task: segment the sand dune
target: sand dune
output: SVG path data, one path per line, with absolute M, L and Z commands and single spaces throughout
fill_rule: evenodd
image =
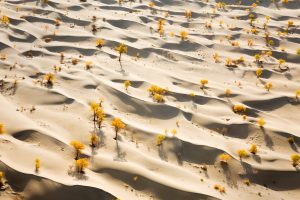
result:
M 20 199 L 33 200 L 97 199 L 110 200 L 114 199 L 191 200 L 251 200 L 255 199 L 290 200 L 299 199 L 300 191 L 299 155 L 300 141 L 300 101 L 300 4 L 298 0 L 280 1 L 233 1 L 159 0 L 151 2 L 144 0 L 121 1 L 109 0 L 29 0 L 25 1 L 11 0 L 0 0 L 0 93 L 0 171 L 4 173 L 0 180 L 0 200 Z M 89 165 L 81 171 L 75 160 L 75 151 L 71 144 L 74 139 L 85 146 L 78 158 L 87 159 Z M 91 107 L 100 104 L 94 111 L 103 110 L 106 116 L 100 129 L 97 124 L 98 116 L 94 122 Z M 118 132 L 118 138 L 114 140 L 115 130 L 111 123 L 116 118 L 122 119 L 126 127 Z M 118 62 L 119 53 L 115 50 L 122 42 L 127 50 Z M 149 88 L 159 86 L 162 91 L 149 94 Z M 249 152 L 252 145 L 257 145 L 257 153 Z M 45 76 L 54 75 L 54 80 L 47 81 Z M 242 112 L 235 110 L 235 105 L 241 105 Z M 95 146 L 90 136 L 95 136 Z M 294 154 L 294 166 L 291 158 Z M 245 158 L 240 150 L 244 150 Z M 126 80 L 129 87 L 125 87 Z

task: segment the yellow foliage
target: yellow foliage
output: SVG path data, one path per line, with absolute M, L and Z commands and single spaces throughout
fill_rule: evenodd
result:
M 50 73 L 48 73 L 44 75 L 44 80 L 45 80 L 47 84 L 52 85 L 54 84 L 54 80 L 55 78 L 54 74 Z
M 208 85 L 208 80 L 206 79 L 202 79 L 201 81 L 200 79 L 201 88 L 203 89 L 204 88 L 207 83 Z
M 231 158 L 231 156 L 225 153 L 223 153 L 219 155 L 220 162 L 225 163 L 227 163 Z
M 192 11 L 188 9 L 186 10 L 185 11 L 185 16 L 187 19 L 191 19 L 192 17 Z
M 100 107 L 100 105 L 96 102 L 90 102 L 90 106 L 91 112 L 92 110 L 95 114 L 96 112 Z
M 131 87 L 131 82 L 129 80 L 125 80 L 127 81 L 124 81 L 124 84 L 126 91 L 130 85 Z
M 257 68 L 256 71 L 256 76 L 259 78 L 262 74 L 262 68 Z
M 97 39 L 96 42 L 96 46 L 99 47 L 103 47 L 104 44 L 104 40 L 102 39 Z
M 226 89 L 225 92 L 225 93 L 227 97 L 231 95 L 231 90 L 230 89 Z
M 214 53 L 213 58 L 215 61 L 216 64 L 219 60 L 219 56 L 218 53 Z
M 267 91 L 269 91 L 273 86 L 274 85 L 270 82 L 269 82 L 264 85 L 266 86 L 264 86 Z
M 85 68 L 88 70 L 92 68 L 93 62 L 91 61 L 86 61 L 85 64 Z
M 163 102 L 164 101 L 163 96 L 157 93 L 155 93 L 153 97 L 155 101 L 159 102 Z
M 184 40 L 188 38 L 188 32 L 186 31 L 181 31 L 180 34 L 181 40 Z
M 245 112 L 246 112 L 246 107 L 245 106 L 241 104 L 236 104 L 238 105 L 234 105 L 233 108 L 234 112 L 240 113 Z
M 4 134 L 5 133 L 5 129 L 4 124 L 0 123 L 0 134 Z
M 166 136 L 162 134 L 158 134 L 156 137 L 157 141 L 157 144 L 158 146 L 163 144 L 164 139 L 165 141 Z
M 148 90 L 151 94 L 152 95 L 157 94 L 164 95 L 166 92 L 166 90 L 156 85 L 151 85 L 148 89 Z
M 300 155 L 296 154 L 292 154 L 294 155 L 291 155 L 291 161 L 293 162 L 293 166 L 295 167 L 299 165 L 300 165 Z
M 248 153 L 244 150 L 243 149 L 239 149 L 238 152 L 238 154 L 240 158 L 244 158 L 248 157 Z
M 7 24 L 11 23 L 10 22 L 9 18 L 5 15 L 3 15 L 1 21 L 2 23 L 7 25 Z
M 278 60 L 279 66 L 280 66 L 285 63 L 285 60 L 284 59 L 280 59 Z
M 288 27 L 292 27 L 294 25 L 294 21 L 290 20 L 288 20 Z
M 221 193 L 225 193 L 225 187 L 222 186 L 217 184 L 215 186 L 214 184 L 214 189 L 219 191 Z
M 177 134 L 177 130 L 175 129 L 174 128 L 171 132 L 173 136 L 176 136 Z
M 80 142 L 76 140 L 74 140 L 70 142 L 71 146 L 73 146 L 73 147 L 76 151 L 80 151 L 79 152 L 85 148 L 83 144 Z
M 99 137 L 95 134 L 93 133 L 90 137 L 90 143 L 91 147 L 96 147 L 98 145 L 99 141 Z
M 100 107 L 99 107 L 95 114 L 96 116 L 96 117 L 98 124 L 98 128 L 101 128 L 101 125 L 104 120 L 106 116 L 102 108 Z
M 154 2 L 150 2 L 149 5 L 150 8 L 152 8 L 156 5 L 155 4 Z
M 35 163 L 35 171 L 38 172 L 40 168 L 41 164 L 41 162 L 39 158 L 36 158 Z
M 251 152 L 249 153 L 256 154 L 258 150 L 257 149 L 257 145 L 253 144 L 252 144 L 249 150 Z
M 257 122 L 260 127 L 263 127 L 265 124 L 266 123 L 264 119 L 263 118 L 259 118 Z
M 300 98 L 300 90 L 296 90 L 295 94 L 297 99 L 299 96 Z M 1 126 L 0 125 L 0 130 L 1 130 Z M 1 134 L 1 131 L 0 132 Z
M 260 58 L 261 58 L 260 54 L 255 54 L 254 57 L 257 62 L 259 62 Z
M 115 128 L 116 134 L 120 129 L 124 129 L 125 127 L 126 126 L 120 118 L 115 118 L 111 123 L 111 125 Z
M 118 47 L 116 47 L 116 50 L 119 54 L 119 61 L 121 61 L 121 56 L 123 53 L 127 53 L 127 47 L 124 43 L 120 43 Z
M 88 159 L 86 158 L 82 158 L 77 160 L 76 159 L 75 164 L 77 168 L 77 171 L 80 173 L 84 173 L 84 169 L 89 165 Z

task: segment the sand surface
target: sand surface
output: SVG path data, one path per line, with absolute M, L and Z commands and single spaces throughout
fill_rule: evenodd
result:
M 300 91 L 300 0 L 291 0 L 287 3 L 266 1 L 252 5 L 256 1 L 244 0 L 239 3 L 227 0 L 225 8 L 217 8 L 216 1 L 184 0 L 156 0 L 152 8 L 150 1 L 142 0 L 118 2 L 113 0 L 49 0 L 47 4 L 36 0 L 0 0 L 0 19 L 7 15 L 9 23 L 0 25 L 0 121 L 4 126 L 4 133 L 0 135 L 0 170 L 5 174 L 4 185 L 0 191 L 0 200 L 22 199 L 31 200 L 92 200 L 97 199 L 150 200 L 298 200 L 300 195 L 300 174 L 297 167 L 292 165 L 291 155 L 299 155 L 300 141 L 300 101 L 296 97 L 296 91 Z M 87 158 L 89 162 L 84 174 L 76 172 L 74 164 L 75 149 L 69 143 L 75 139 L 86 145 L 79 158 Z M 103 99 L 102 106 L 106 116 L 101 128 L 95 128 L 90 103 L 99 101 Z M 155 85 L 165 89 L 164 102 L 157 102 L 149 94 L 148 88 Z M 118 140 L 114 140 L 115 133 L 111 123 L 114 118 L 121 118 L 126 125 L 124 130 L 119 131 Z M 116 47 L 123 42 L 128 49 L 119 62 Z M 90 145 L 90 134 L 96 134 L 100 141 L 94 149 Z M 44 75 L 51 72 L 55 76 L 53 85 L 45 83 Z M 234 112 L 233 107 L 240 104 L 246 107 L 245 113 Z M 231 157 L 226 164 L 221 164 L 219 155 L 223 153 Z M 249 147 L 255 143 L 258 149 L 256 155 L 249 152 Z M 248 157 L 240 159 L 238 152 L 241 148 L 247 152 Z M 162 145 L 157 145 L 157 135 L 165 135 Z M 41 164 L 40 169 L 35 171 L 35 161 L 38 157 Z M 99 38 L 105 42 L 102 48 L 95 46 Z M 189 35 L 182 40 L 179 34 L 185 30 Z M 164 23 L 159 34 L 158 21 L 162 19 Z M 189 20 L 184 14 L 189 10 L 193 13 Z M 124 86 L 126 80 L 132 82 L 126 91 Z M 259 118 L 266 122 L 262 128 L 258 124 Z M 259 67 L 263 72 L 258 78 L 256 72 Z M 259 62 L 255 61 L 254 54 L 260 54 Z M 252 27 L 249 18 L 251 12 L 254 19 Z M 200 80 L 207 80 L 205 87 L 201 86 Z M 264 86 L 269 83 L 273 84 L 269 91 Z M 71 64 L 75 57 L 78 61 L 77 65 Z M 289 19 L 294 23 L 287 29 Z M 267 46 L 265 40 L 275 43 Z M 279 66 L 280 58 L 286 61 Z M 289 138 L 294 140 L 293 145 L 288 142 Z M 264 35 L 269 32 L 269 39 Z

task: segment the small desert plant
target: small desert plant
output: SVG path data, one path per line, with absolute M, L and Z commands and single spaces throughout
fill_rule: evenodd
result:
M 127 53 L 127 47 L 124 43 L 120 43 L 118 47 L 117 46 L 116 50 L 119 54 L 119 59 L 118 59 L 120 63 L 121 61 L 121 57 L 123 53 Z
M 85 64 L 85 69 L 88 70 L 92 68 L 93 62 L 91 61 L 86 61 Z
M 296 154 L 293 154 L 292 156 L 291 154 L 291 158 L 292 164 L 295 168 L 296 167 L 299 165 L 300 165 L 300 155 Z
M 245 106 L 241 104 L 237 104 L 233 106 L 233 111 L 237 113 L 241 113 L 246 112 L 246 106 Z
M 157 30 L 159 31 L 164 29 L 164 27 L 165 21 L 163 19 L 159 19 L 158 22 L 158 29 Z
M 6 183 L 5 178 L 4 172 L 0 171 L 0 188 L 5 185 L 5 181 Z
M 264 87 L 265 87 L 265 88 L 269 93 L 270 90 L 273 86 L 274 85 L 270 82 L 267 82 Z
M 124 86 L 126 91 L 127 91 L 129 86 L 131 86 L 131 82 L 129 80 L 125 80 L 127 81 L 124 81 Z
M 295 143 L 295 140 L 293 136 L 292 136 L 287 139 L 289 143 L 290 145 L 291 143 L 291 145 Z
M 5 15 L 3 15 L 1 20 L 1 24 L 2 22 L 3 24 L 8 25 L 10 22 L 9 18 Z
M 213 58 L 216 64 L 219 60 L 219 56 L 218 53 L 214 53 Z
M 90 137 L 90 146 L 93 148 L 97 147 L 97 146 L 99 142 L 99 137 L 94 133 L 92 133 Z
M 231 94 L 231 90 L 230 89 L 227 89 L 225 90 L 225 94 L 228 98 Z
M 162 134 L 158 134 L 156 137 L 156 142 L 157 146 L 161 146 L 162 145 L 164 140 L 165 140 L 166 136 Z
M 185 10 L 185 16 L 189 21 L 192 17 L 192 11 L 188 9 L 189 10 Z
M 257 122 L 258 125 L 262 128 L 266 123 L 264 119 L 263 118 L 259 118 Z
M 90 108 L 93 113 L 93 121 L 96 121 L 96 115 L 97 111 L 100 107 L 98 103 L 94 102 L 91 102 L 90 104 Z
M 120 118 L 115 118 L 111 123 L 112 127 L 113 126 L 115 130 L 115 135 L 114 139 L 117 140 L 117 138 L 119 130 L 124 129 L 126 125 L 124 123 Z
M 72 58 L 71 61 L 73 65 L 77 65 L 78 63 L 78 59 L 76 58 Z
M 70 142 L 71 146 L 73 146 L 74 150 L 75 148 L 76 153 L 75 160 L 78 160 L 79 156 L 79 155 L 84 148 L 85 148 L 83 144 L 80 142 L 76 140 L 74 140 Z
M 186 31 L 181 31 L 180 33 L 180 37 L 182 41 L 186 40 L 188 37 L 188 32 Z
M 175 129 L 174 128 L 171 132 L 174 137 L 177 135 L 177 130 Z
M 38 174 L 41 164 L 41 162 L 39 158 L 36 158 L 35 161 L 35 170 Z
M 102 39 L 97 39 L 96 42 L 96 47 L 101 48 L 102 48 L 104 44 L 104 40 Z
M 240 159 L 245 158 L 249 157 L 248 156 L 248 152 L 247 154 L 246 150 L 242 149 L 240 149 L 237 151 L 240 158 Z
M 222 186 L 217 184 L 215 186 L 214 184 L 214 189 L 219 191 L 221 193 L 225 193 L 225 187 Z
M 294 21 L 290 20 L 288 20 L 287 27 L 287 32 L 289 28 L 294 26 Z
M 102 108 L 100 107 L 99 107 L 96 112 L 96 116 L 98 124 L 98 128 L 100 129 L 103 122 L 106 116 Z
M 219 159 L 222 164 L 227 164 L 230 159 L 231 159 L 231 156 L 225 153 L 223 153 L 219 155 Z
M 255 54 L 254 57 L 256 62 L 259 63 L 261 56 L 260 54 Z
M 84 170 L 89 164 L 88 159 L 86 158 L 83 158 L 76 160 L 75 163 L 77 170 L 78 173 L 85 173 Z
M 295 96 L 297 100 L 300 96 L 300 90 L 296 90 L 295 95 Z
M 300 48 L 298 48 L 296 52 L 297 55 L 300 55 Z
M 248 187 L 251 183 L 249 179 L 245 180 L 244 181 L 244 185 L 245 183 Z
M 249 150 L 250 153 L 255 154 L 257 153 L 257 145 L 253 144 L 252 144 Z
M 248 39 L 248 46 L 251 47 L 253 46 L 253 40 L 252 39 Z
M 281 68 L 281 65 L 285 63 L 285 60 L 284 59 L 280 59 L 278 60 L 279 68 Z
M 225 65 L 228 66 L 232 65 L 232 59 L 230 58 L 226 58 Z
M 46 84 L 51 86 L 54 85 L 54 81 L 55 77 L 54 74 L 50 73 L 48 73 L 44 75 L 44 81 L 46 81 Z
M 151 85 L 148 89 L 148 90 L 150 93 L 150 94 L 155 101 L 160 102 L 164 101 L 163 96 L 166 92 L 166 89 L 164 89 L 156 85 Z
M 206 84 L 208 84 L 208 80 L 206 79 L 202 79 L 201 81 L 200 79 L 201 89 L 204 89 Z
M 4 124 L 0 123 L 0 134 L 4 134 L 5 133 L 5 129 Z
M 154 93 L 153 99 L 157 102 L 163 102 L 164 100 L 163 96 L 157 93 L 155 95 Z
M 263 71 L 262 68 L 257 68 L 255 73 L 256 73 L 257 78 L 261 77 Z

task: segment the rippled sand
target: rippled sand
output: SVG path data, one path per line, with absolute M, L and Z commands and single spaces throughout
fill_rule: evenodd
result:
M 0 122 L 5 126 L 5 133 L 0 136 L 0 171 L 4 172 L 7 182 L 0 192 L 0 199 L 56 200 L 103 200 L 121 199 L 126 200 L 144 199 L 161 200 L 215 200 L 219 199 L 238 200 L 297 200 L 300 194 L 300 173 L 292 164 L 291 155 L 298 154 L 300 142 L 300 103 L 295 93 L 300 87 L 300 55 L 296 53 L 300 46 L 300 5 L 298 0 L 291 0 L 286 4 L 279 1 L 252 5 L 253 1 L 243 0 L 240 6 L 229 0 L 225 9 L 217 9 L 215 1 L 179 0 L 156 0 L 152 9 L 146 0 L 118 3 L 113 0 L 87 0 L 83 2 L 76 0 L 49 0 L 47 4 L 33 0 L 2 0 L 0 17 L 8 16 L 10 25 L 1 24 L 0 31 Z M 74 173 L 74 150 L 70 143 L 74 139 L 86 145 L 80 156 L 89 159 L 89 165 L 83 174 Z M 102 104 L 106 117 L 100 130 L 94 127 L 92 113 L 89 103 L 98 102 L 100 98 L 104 100 Z M 166 89 L 163 102 L 155 102 L 147 90 L 152 84 Z M 121 130 L 117 141 L 113 139 L 115 135 L 111 122 L 116 117 L 121 118 L 126 125 L 125 130 Z M 266 29 L 274 43 L 273 47 L 267 46 L 263 26 L 266 16 L 270 17 Z M 114 49 L 122 42 L 128 47 L 128 52 L 122 55 L 122 61 L 118 63 L 118 52 Z M 90 136 L 93 132 L 99 136 L 100 142 L 92 152 L 90 145 Z M 45 74 L 52 72 L 55 77 L 53 86 L 45 85 L 43 79 Z M 227 153 L 231 158 L 227 164 L 221 164 L 219 154 Z M 233 106 L 242 104 L 246 107 L 246 113 L 233 112 Z M 158 21 L 164 19 L 164 34 L 159 36 Z M 157 146 L 157 134 L 166 135 L 162 146 Z M 250 157 L 240 159 L 237 152 L 243 148 Z M 259 148 L 256 155 L 250 154 L 249 149 L 253 143 Z M 295 23 L 289 27 L 287 34 L 278 35 L 278 31 L 285 32 L 289 19 Z M 41 166 L 39 172 L 35 171 L 35 158 L 40 158 Z M 96 41 L 101 38 L 105 42 L 102 48 L 96 47 Z M 188 38 L 181 40 L 180 31 L 188 31 Z M 185 10 L 192 10 L 192 19 L 185 18 Z M 125 80 L 131 81 L 131 85 L 126 92 L 123 84 Z M 262 129 L 257 123 L 260 118 L 264 119 L 265 124 Z M 250 27 L 249 13 L 253 14 L 255 20 Z M 262 66 L 261 77 L 256 77 L 256 70 Z M 268 92 L 265 88 L 265 83 L 272 83 L 272 87 Z M 260 64 L 255 61 L 254 54 L 260 54 Z M 200 80 L 209 80 L 202 89 Z M 287 61 L 279 67 L 279 58 Z M 72 65 L 73 58 L 78 58 L 78 64 Z M 288 143 L 288 138 L 294 138 L 295 144 Z M 248 39 L 252 39 L 253 45 L 248 46 Z M 218 63 L 213 59 L 218 53 Z M 254 26 L 258 34 L 252 34 Z M 92 67 L 86 70 L 87 63 Z

